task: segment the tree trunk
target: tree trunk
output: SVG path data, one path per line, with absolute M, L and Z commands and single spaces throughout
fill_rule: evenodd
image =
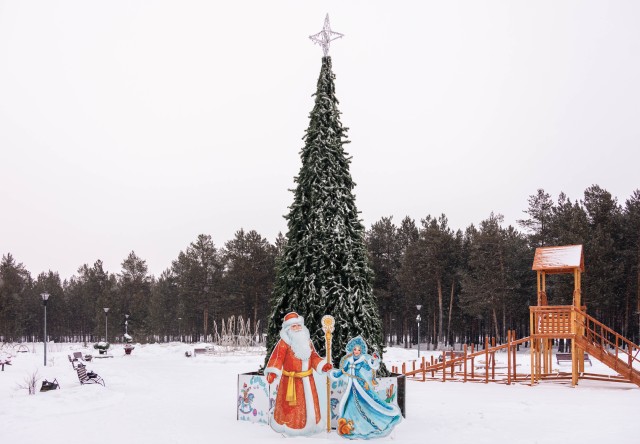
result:
M 499 326 L 497 316 L 497 312 L 494 305 L 494 307 L 492 309 L 493 321 L 494 325 L 494 329 L 495 337 L 497 338 L 499 335 Z
M 408 343 L 409 341 L 407 339 L 407 320 L 406 315 L 403 320 L 403 332 L 404 344 L 404 348 L 408 348 Z
M 433 340 L 434 338 L 435 348 L 433 349 L 437 349 L 438 341 L 437 333 L 436 329 L 437 323 L 436 314 L 434 310 L 433 321 Z
M 258 311 L 259 297 L 258 292 L 255 293 L 254 306 L 254 311 L 253 315 L 254 315 L 253 319 L 254 325 L 254 330 L 257 334 L 256 328 L 257 330 L 258 315 Z
M 447 336 L 447 340 L 450 340 L 451 336 L 451 327 L 452 315 L 454 296 L 455 280 L 453 280 L 452 283 L 451 287 L 450 300 L 448 317 Z
M 203 311 L 203 330 L 204 328 L 203 335 L 203 341 L 206 342 L 207 340 L 208 320 L 208 308 L 205 307 Z
M 502 335 L 500 343 L 505 337 L 506 339 L 506 310 L 504 302 L 503 301 L 502 308 Z

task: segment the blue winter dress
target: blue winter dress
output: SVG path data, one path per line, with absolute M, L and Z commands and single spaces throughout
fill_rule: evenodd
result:
M 364 353 L 356 357 L 351 353 L 341 360 L 341 369 L 333 373 L 334 379 L 342 377 L 347 379 L 347 386 L 339 405 L 338 414 L 338 433 L 343 437 L 349 439 L 369 439 L 387 436 L 402 419 L 401 412 L 397 406 L 390 404 L 379 398 L 374 389 L 373 380 L 373 371 L 378 369 L 380 365 L 379 359 L 375 359 Z

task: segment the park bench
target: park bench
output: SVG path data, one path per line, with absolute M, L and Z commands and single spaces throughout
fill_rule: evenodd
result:
M 42 385 L 40 391 L 43 392 L 49 391 L 51 390 L 60 389 L 60 386 L 56 378 L 52 381 L 48 381 L 45 379 L 42 383 Z
M 105 386 L 105 382 L 100 376 L 95 373 L 91 371 L 87 372 L 85 364 L 79 363 L 75 368 L 80 382 L 82 385 L 91 383 L 100 384 Z
M 16 344 L 14 347 L 15 351 L 18 353 L 28 353 L 29 351 L 28 347 L 26 345 L 22 344 Z
M 4 358 L 0 358 L 0 365 L 2 369 L 3 372 L 4 370 L 4 366 L 7 365 L 11 365 L 11 359 L 10 357 L 6 357 Z
M 572 354 L 570 353 L 556 353 L 556 358 L 558 365 L 562 362 L 572 362 Z M 590 366 L 592 366 L 592 363 L 588 354 L 584 352 L 584 361 L 589 363 Z
M 84 354 L 81 352 L 73 352 L 73 357 L 78 360 L 90 362 L 92 360 L 93 356 L 90 354 Z
M 199 354 L 213 355 L 214 353 L 214 347 L 212 346 L 206 346 L 208 347 L 200 348 L 194 348 L 193 357 L 195 357 Z
M 71 362 L 74 369 L 76 368 L 76 363 L 80 362 L 81 361 L 86 361 L 88 362 L 92 360 L 92 355 L 88 354 L 84 355 L 80 352 L 73 352 L 73 355 L 68 355 L 68 358 L 70 362 Z

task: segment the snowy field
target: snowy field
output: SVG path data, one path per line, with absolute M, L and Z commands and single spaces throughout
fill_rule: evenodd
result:
M 184 353 L 194 346 L 177 343 L 158 345 L 137 345 L 131 356 L 125 356 L 121 345 L 112 346 L 113 359 L 96 359 L 87 366 L 105 379 L 106 387 L 95 385 L 81 386 L 67 356 L 74 351 L 96 354 L 94 349 L 83 349 L 80 344 L 52 344 L 48 352 L 48 366 L 43 366 L 42 343 L 29 346 L 29 353 L 15 353 L 13 364 L 0 373 L 0 441 L 14 444 L 47 443 L 206 443 L 227 442 L 296 443 L 320 441 L 347 442 L 334 433 L 306 438 L 283 438 L 264 425 L 236 421 L 236 374 L 256 370 L 264 358 L 264 351 L 257 350 L 253 353 L 186 358 Z M 565 383 L 545 382 L 537 386 L 447 382 L 421 382 L 407 381 L 406 418 L 385 441 L 412 443 L 575 443 L 639 442 L 640 430 L 637 420 L 640 403 L 640 388 L 630 384 L 582 381 L 576 389 Z M 62 389 L 29 396 L 26 389 L 19 388 L 27 377 L 36 371 L 41 379 L 57 379 Z M 392 348 L 384 355 L 388 365 L 415 358 L 417 351 Z M 527 372 L 528 356 L 526 352 L 518 356 L 519 373 Z M 593 373 L 611 373 L 604 365 L 593 359 Z M 562 371 L 570 371 L 570 365 L 562 365 Z

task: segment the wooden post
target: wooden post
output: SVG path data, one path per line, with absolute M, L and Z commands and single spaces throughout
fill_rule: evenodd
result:
M 516 361 L 517 353 L 517 347 L 513 347 L 512 354 L 513 352 L 513 359 L 512 363 L 513 367 L 513 380 L 516 381 L 517 377 L 517 365 Z M 514 340 L 515 338 L 515 331 L 514 329 L 513 334 Z
M 546 272 L 544 271 L 543 270 L 541 274 L 542 286 L 542 292 L 545 296 L 545 299 L 547 299 L 546 296 Z M 548 300 L 545 304 L 546 305 L 548 304 Z
M 542 358 L 543 373 L 547 374 L 551 372 L 549 371 L 548 366 L 548 353 L 549 340 L 546 338 L 542 340 L 543 344 L 543 353 Z
M 422 361 L 421 366 L 423 378 L 422 379 L 423 382 L 426 381 L 426 374 L 425 357 L 423 354 L 422 359 Z
M 475 357 L 472 357 L 471 360 L 471 379 L 474 379 L 475 377 L 474 372 L 475 374 Z M 474 345 L 472 342 L 471 347 L 471 353 L 473 356 L 474 352 Z
M 444 382 L 446 382 L 446 351 L 443 351 L 442 369 L 443 377 L 442 375 L 443 381 Z
M 434 360 L 434 356 L 432 354 L 430 358 L 431 372 L 431 377 L 434 378 L 435 378 L 435 368 L 434 364 L 435 364 Z
M 530 362 L 531 368 L 530 372 L 531 376 L 531 385 L 533 386 L 535 382 L 535 376 L 534 353 L 534 340 L 536 332 L 534 326 L 534 311 L 530 309 Z M 539 272 L 538 275 L 539 277 Z
M 507 364 L 507 385 L 511 385 L 511 334 L 511 330 L 510 329 L 507 333 Z
M 467 382 L 467 344 L 464 344 L 463 350 L 464 356 L 464 371 L 463 382 Z
M 451 379 L 453 379 L 454 378 L 455 366 L 456 365 L 454 359 L 455 361 L 455 356 L 452 350 L 452 355 L 450 356 L 452 364 L 451 365 Z
M 495 375 L 496 357 L 496 352 L 495 350 L 491 352 L 492 366 L 492 380 L 495 380 Z
M 574 274 L 574 282 L 576 298 L 578 304 L 577 307 L 582 314 L 581 297 L 581 293 L 580 270 L 576 267 Z M 584 350 L 578 348 L 578 355 L 580 370 L 581 373 L 584 372 Z M 586 321 L 582 315 L 580 315 L 580 320 L 579 331 L 575 332 L 584 338 L 585 333 L 585 329 L 583 323 Z
M 489 373 L 489 338 L 487 335 L 485 338 L 485 383 L 488 383 Z
M 406 374 L 406 364 L 404 361 L 402 364 L 402 374 Z
M 537 271 L 537 305 L 540 306 L 541 304 L 541 275 L 540 271 Z

